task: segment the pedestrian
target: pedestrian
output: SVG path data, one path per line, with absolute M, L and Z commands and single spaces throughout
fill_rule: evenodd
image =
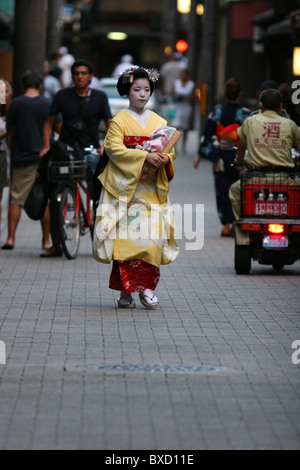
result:
M 2 139 L 0 142 L 0 242 L 1 240 L 1 219 L 2 215 L 1 210 L 1 205 L 3 189 L 8 186 L 8 162 L 7 157 L 8 145 L 6 139 Z M 0 134 L 6 133 L 6 121 L 7 109 L 6 105 L 9 98 L 12 94 L 12 90 L 11 86 L 7 81 L 0 77 Z
M 50 69 L 49 72 L 51 76 L 53 76 L 59 80 L 61 88 L 62 87 L 63 87 L 62 73 L 62 69 L 58 66 L 58 62 L 60 58 L 60 55 L 58 51 L 51 53 L 49 64 L 50 65 Z
M 261 84 L 257 94 L 258 101 L 263 91 L 270 89 L 279 89 L 278 85 L 276 81 L 271 79 L 265 79 Z M 288 113 L 285 108 L 286 107 L 282 107 L 279 113 L 282 117 L 290 118 L 289 117 Z M 250 116 L 252 116 L 256 114 L 261 113 L 261 108 L 258 106 L 255 110 L 251 111 Z
M 182 70 L 185 68 L 181 61 L 182 57 L 180 53 L 176 52 L 171 55 L 169 60 L 163 64 L 160 70 L 161 82 L 161 87 L 162 93 L 165 99 L 170 100 L 173 96 L 174 82 L 176 79 L 180 79 Z
M 143 140 L 147 140 L 150 134 L 162 126 L 167 122 L 155 113 L 145 108 L 154 89 L 154 85 L 158 78 L 158 72 L 135 66 L 124 72 L 118 80 L 117 87 L 120 96 L 127 96 L 130 102 L 129 109 L 119 111 L 112 121 L 103 146 L 109 158 L 109 163 L 99 178 L 103 186 L 96 217 L 93 247 L 93 255 L 96 260 L 103 263 L 113 263 L 109 286 L 110 288 L 121 292 L 118 302 L 119 308 L 135 308 L 135 302 L 132 294 L 138 291 L 142 306 L 153 310 L 159 305 L 155 290 L 160 278 L 160 266 L 174 261 L 178 254 L 178 245 L 174 237 L 174 222 L 170 214 L 168 195 L 170 182 L 175 175 L 174 162 L 176 156 L 174 149 L 167 155 L 156 153 L 150 153 L 137 147 Z
M 235 163 L 243 166 L 246 150 L 248 150 L 247 161 L 247 165 L 255 169 L 272 168 L 294 168 L 295 164 L 292 158 L 292 150 L 300 151 L 300 132 L 295 122 L 280 115 L 283 106 L 281 92 L 276 89 L 268 89 L 263 91 L 260 97 L 260 106 L 261 112 L 249 117 L 240 128 L 238 132 L 240 138 Z M 241 196 L 241 186 L 240 179 L 231 186 L 229 194 L 236 220 L 240 217 Z M 245 236 L 240 229 L 236 226 L 236 232 L 238 244 L 249 244 L 248 235 Z M 271 180 L 274 181 L 274 176 L 270 173 Z M 295 183 L 294 179 L 291 179 L 291 184 Z M 286 182 L 289 183 L 289 178 L 287 177 Z M 281 177 L 281 183 L 285 182 Z
M 43 145 L 43 126 L 49 112 L 51 100 L 45 97 L 40 95 L 43 84 L 43 76 L 36 72 L 32 71 L 27 71 L 22 78 L 22 84 L 25 91 L 24 94 L 13 99 L 9 108 L 7 118 L 7 129 L 6 133 L 0 135 L 0 140 L 12 134 L 11 163 L 11 178 L 10 197 L 8 215 L 8 236 L 6 242 L 2 247 L 3 250 L 11 250 L 14 248 L 16 231 L 21 215 L 22 208 L 28 196 L 37 174 L 37 170 L 40 160 L 39 155 Z M 48 206 L 41 221 L 43 237 L 42 240 L 42 248 L 47 249 L 50 245 L 49 239 L 50 231 L 50 220 Z
M 134 59 L 133 59 L 132 55 L 128 54 L 122 55 L 120 63 L 116 66 L 112 74 L 113 79 L 114 78 L 118 78 L 120 74 L 121 74 L 130 67 L 134 65 L 133 62 Z
M 213 162 L 213 168 L 215 184 L 216 198 L 217 208 L 221 223 L 223 227 L 221 234 L 222 237 L 234 236 L 234 232 L 235 220 L 229 196 L 229 190 L 232 184 L 239 179 L 239 174 L 236 168 L 232 166 L 236 153 L 235 148 L 238 138 L 236 130 L 250 114 L 250 110 L 243 107 L 239 104 L 240 99 L 242 95 L 242 88 L 240 82 L 235 78 L 231 78 L 226 82 L 225 89 L 225 96 L 227 103 L 223 106 L 217 105 L 209 115 L 205 127 L 200 143 L 198 152 L 194 160 L 194 166 L 197 170 L 202 156 Z
M 191 79 L 191 75 L 189 69 L 183 69 L 181 72 L 181 77 L 174 81 L 173 89 L 173 93 L 175 100 L 175 117 L 170 124 L 175 127 L 183 133 L 183 138 L 182 153 L 184 154 L 186 151 L 186 147 L 187 135 L 188 131 L 191 127 L 191 122 L 193 110 L 194 97 L 195 87 L 195 83 Z
M 88 161 L 89 165 L 91 178 L 100 157 L 101 152 L 99 140 L 99 127 L 101 120 L 104 120 L 107 129 L 108 128 L 112 117 L 107 95 L 103 91 L 92 89 L 90 86 L 93 76 L 93 69 L 91 63 L 84 59 L 78 59 L 72 66 L 72 75 L 74 86 L 72 87 L 60 90 L 54 97 L 49 114 L 45 123 L 43 135 L 44 145 L 40 155 L 43 156 L 50 150 L 51 138 L 54 123 L 57 115 L 61 114 L 63 123 L 59 138 L 60 141 L 72 147 L 78 147 L 81 149 L 92 146 L 98 150 L 99 156 L 95 161 Z M 56 187 L 54 187 L 50 201 L 51 229 L 52 246 L 45 252 L 41 254 L 41 257 L 57 257 L 62 256 L 62 251 L 60 243 L 58 216 L 58 204 L 55 195 Z M 89 188 L 91 183 L 89 180 Z
M 299 126 L 300 124 L 300 116 L 298 107 L 293 103 L 292 94 L 293 96 L 293 90 L 291 86 L 287 83 L 284 82 L 279 85 L 278 88 L 281 93 L 282 96 L 283 110 L 285 110 L 287 114 L 287 116 L 283 116 L 283 117 L 287 117 L 292 120 Z
M 44 61 L 44 72 L 43 91 L 43 95 L 49 98 L 53 99 L 55 95 L 61 88 L 60 81 L 52 75 L 50 73 L 50 65 L 48 61 Z
M 58 67 L 62 70 L 62 74 L 61 78 L 62 82 L 62 86 L 65 88 L 72 86 L 72 77 L 71 68 L 75 61 L 75 59 L 73 55 L 69 53 L 69 49 L 67 47 L 63 46 L 58 49 L 59 58 L 57 63 Z

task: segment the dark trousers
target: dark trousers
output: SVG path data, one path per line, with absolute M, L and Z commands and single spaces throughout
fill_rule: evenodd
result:
M 61 193 L 64 188 L 64 185 L 54 184 L 53 184 L 50 196 L 50 202 L 49 206 L 50 214 L 50 230 L 52 242 L 53 245 L 56 246 L 60 244 L 59 217 L 59 204 L 60 204 L 57 200 L 57 196 Z
M 232 167 L 231 164 L 233 160 L 231 152 L 222 152 L 222 158 L 224 162 L 224 172 L 218 171 L 214 172 L 215 181 L 215 185 L 217 208 L 221 223 L 224 225 L 227 223 L 231 223 L 235 221 L 231 202 L 229 198 L 229 191 L 232 184 L 236 182 L 239 178 L 239 174 L 235 167 Z

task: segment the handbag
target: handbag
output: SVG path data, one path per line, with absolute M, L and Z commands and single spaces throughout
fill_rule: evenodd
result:
M 49 193 L 48 188 L 42 176 L 39 175 L 36 179 L 33 185 L 27 198 L 23 208 L 28 216 L 33 220 L 40 220 L 43 218 L 48 202 L 49 197 Z
M 40 220 L 43 218 L 48 202 L 50 195 L 51 190 L 49 178 L 49 162 L 51 154 L 51 149 L 40 161 L 37 170 L 37 176 L 23 207 L 25 211 L 29 218 L 33 220 Z

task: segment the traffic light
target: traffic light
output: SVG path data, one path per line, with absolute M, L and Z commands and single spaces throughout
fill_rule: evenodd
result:
M 186 41 L 182 39 L 178 40 L 176 44 L 176 48 L 177 52 L 183 53 L 187 51 L 188 47 L 188 45 L 187 41 Z

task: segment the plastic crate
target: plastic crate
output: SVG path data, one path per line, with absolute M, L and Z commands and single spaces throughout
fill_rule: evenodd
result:
M 251 179 L 249 176 L 242 178 L 242 216 L 270 217 L 300 218 L 300 178 L 299 184 L 295 184 L 295 178 L 291 178 L 290 175 L 274 174 L 273 180 L 271 175 L 258 175 L 256 174 L 252 177 L 255 182 L 251 183 Z M 291 181 L 287 182 L 288 178 Z

